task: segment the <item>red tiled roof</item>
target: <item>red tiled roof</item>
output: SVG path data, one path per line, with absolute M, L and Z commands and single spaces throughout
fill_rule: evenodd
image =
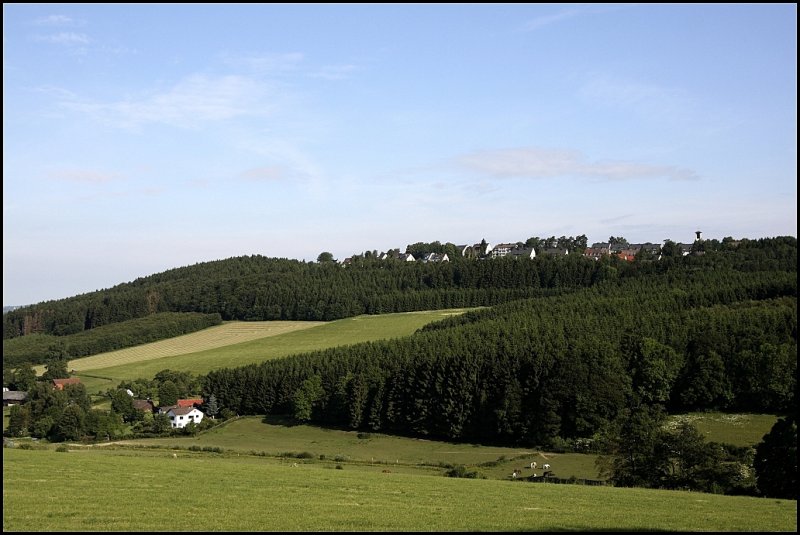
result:
M 80 379 L 76 377 L 60 379 L 53 379 L 52 382 L 54 387 L 61 390 L 68 385 L 79 384 L 81 383 Z
M 194 399 L 181 399 L 177 400 L 177 407 L 185 408 L 188 407 L 190 408 L 196 405 L 203 405 L 203 398 L 196 398 Z

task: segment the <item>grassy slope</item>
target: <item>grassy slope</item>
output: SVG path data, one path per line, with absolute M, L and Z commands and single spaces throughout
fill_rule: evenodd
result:
M 80 377 L 90 392 L 100 392 L 123 381 L 143 377 L 152 377 L 161 370 L 168 369 L 203 374 L 215 369 L 240 366 L 309 351 L 369 341 L 407 336 L 426 324 L 463 311 L 459 310 L 430 311 L 354 317 L 316 325 L 310 328 L 267 336 L 251 341 L 207 349 L 200 347 L 193 341 L 195 337 L 204 335 L 209 329 L 181 337 L 183 350 L 173 350 L 172 356 L 152 358 L 153 354 L 160 351 L 158 343 L 141 346 L 145 350 L 128 353 L 129 363 L 117 365 L 116 352 L 70 361 L 70 367 L 82 372 L 75 374 Z M 278 322 L 303 324 L 308 322 Z
M 71 452 L 8 450 L 3 454 L 3 531 L 333 531 L 495 531 L 534 530 L 796 531 L 797 501 L 724 496 L 682 492 L 565 485 L 551 485 L 491 480 L 472 480 L 349 469 L 336 470 L 327 465 L 282 463 L 257 457 L 180 453 L 176 459 L 169 453 L 156 450 L 137 452 L 95 449 Z M 53 500 L 53 489 L 58 488 L 58 500 Z
M 524 477 L 535 473 L 529 468 L 531 460 L 540 464 L 550 463 L 555 475 L 565 478 L 571 477 L 597 479 L 597 472 L 594 465 L 595 456 L 573 453 L 563 454 L 544 452 L 534 449 L 473 445 L 393 436 L 376 433 L 360 434 L 354 431 L 327 429 L 306 425 L 296 425 L 278 418 L 270 418 L 268 423 L 263 423 L 260 417 L 249 417 L 233 421 L 221 427 L 194 437 L 181 437 L 137 440 L 128 442 L 133 444 L 188 448 L 192 445 L 214 447 L 246 454 L 253 452 L 276 456 L 286 453 L 294 454 L 308 452 L 316 460 L 323 454 L 327 460 L 340 458 L 350 462 L 378 465 L 390 465 L 393 470 L 402 467 L 434 466 L 442 474 L 441 464 L 463 464 L 491 479 L 509 479 L 513 469 L 522 468 Z M 478 466 L 483 463 L 500 460 L 495 466 Z
M 652 530 L 793 531 L 796 527 L 796 502 L 645 490 L 546 485 L 508 481 L 512 468 L 524 468 L 523 477 L 533 472 L 526 468 L 531 460 L 548 460 L 559 477 L 595 478 L 594 456 L 437 442 L 373 434 L 361 439 L 356 432 L 321 429 L 303 425 L 263 424 L 259 418 L 245 418 L 197 437 L 135 441 L 187 448 L 192 445 L 223 447 L 228 453 L 221 455 L 181 451 L 177 460 L 163 450 L 102 450 L 70 452 L 4 450 L 4 530 L 289 530 L 411 530 Z M 129 378 L 151 375 L 164 368 L 197 370 L 197 366 L 238 365 L 315 349 L 405 335 L 451 311 L 352 318 L 232 346 L 86 371 Z M 730 416 L 710 414 L 688 415 L 709 439 L 746 444 L 758 442 L 775 418 L 761 415 Z M 438 463 L 465 464 L 482 472 L 489 480 L 455 480 L 443 477 Z M 183 495 L 187 488 L 203 489 L 203 499 L 181 503 L 182 515 L 174 515 L 174 501 L 151 499 L 154 492 L 161 496 Z M 313 460 L 281 459 L 246 455 L 252 451 L 271 454 L 311 452 Z M 61 490 L 58 502 L 50 502 L 47 490 L 57 481 Z M 504 460 L 491 467 L 477 465 L 505 456 Z M 334 464 L 342 464 L 345 470 L 333 470 Z
M 722 442 L 739 446 L 756 446 L 770 430 L 778 419 L 776 415 L 756 414 L 729 414 L 714 412 L 693 413 L 671 416 L 670 421 L 674 424 L 683 421 L 691 422 L 705 437 L 707 441 Z

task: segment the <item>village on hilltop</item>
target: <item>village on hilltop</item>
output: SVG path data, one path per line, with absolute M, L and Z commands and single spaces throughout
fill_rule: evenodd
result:
M 578 254 L 597 261 L 605 256 L 615 256 L 626 261 L 633 261 L 638 253 L 643 252 L 653 259 L 660 259 L 665 245 L 650 242 L 635 244 L 628 243 L 624 238 L 612 238 L 607 242 L 597 242 L 587 247 L 585 235 L 577 238 L 553 238 L 545 239 L 533 238 L 525 242 L 510 242 L 493 245 L 485 241 L 471 245 L 442 244 L 438 242 L 427 244 L 420 243 L 406 246 L 406 253 L 401 253 L 399 249 L 393 249 L 387 252 L 367 252 L 362 255 L 356 255 L 345 258 L 339 263 L 344 266 L 350 265 L 359 258 L 372 258 L 380 260 L 398 260 L 404 262 L 449 262 L 453 255 L 465 258 L 482 260 L 499 258 L 534 259 L 537 255 L 558 257 L 573 254 Z M 695 231 L 696 236 L 693 243 L 674 243 L 682 256 L 704 253 L 697 245 L 702 243 L 701 231 Z M 427 245 L 429 249 L 439 249 L 442 251 L 422 251 Z

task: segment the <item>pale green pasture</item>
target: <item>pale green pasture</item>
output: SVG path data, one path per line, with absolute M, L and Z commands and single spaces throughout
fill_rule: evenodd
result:
M 725 496 L 673 491 L 537 484 L 518 481 L 456 479 L 438 476 L 356 470 L 345 464 L 340 471 L 329 465 L 280 463 L 252 456 L 189 455 L 155 451 L 144 454 L 97 449 L 66 452 L 9 449 L 3 454 L 3 531 L 386 531 L 585 531 L 589 530 L 617 531 L 796 531 L 797 501 Z
M 510 479 L 512 470 L 522 469 L 522 476 L 527 477 L 535 473 L 542 474 L 541 464 L 549 463 L 555 476 L 566 478 L 598 479 L 594 455 L 572 453 L 560 454 L 531 449 L 453 443 L 372 433 L 322 428 L 308 425 L 293 425 L 278 418 L 270 418 L 267 424 L 259 417 L 244 417 L 194 437 L 146 439 L 124 442 L 131 444 L 186 448 L 195 445 L 203 447 L 219 447 L 225 450 L 243 453 L 256 452 L 276 456 L 286 453 L 295 454 L 307 452 L 317 459 L 324 455 L 326 460 L 338 459 L 367 464 L 401 466 L 437 466 L 462 464 L 488 478 L 497 479 Z M 530 469 L 530 461 L 536 461 L 540 467 L 535 470 Z M 497 463 L 487 467 L 486 462 Z
M 688 422 L 694 425 L 707 441 L 722 442 L 739 446 L 754 446 L 761 442 L 764 435 L 768 433 L 778 418 L 774 415 L 760 414 L 731 414 L 715 412 L 693 413 L 671 416 L 669 420 L 673 426 L 680 422 Z
M 111 367 L 136 362 L 159 359 L 232 345 L 322 325 L 325 322 L 297 321 L 257 321 L 253 322 L 231 321 L 195 332 L 167 339 L 128 348 L 70 360 L 69 368 L 78 372 Z M 37 374 L 42 374 L 46 368 L 42 365 L 34 368 Z
M 426 324 L 466 310 L 459 309 L 377 315 L 366 315 L 329 322 L 309 328 L 222 347 L 195 352 L 188 348 L 185 353 L 154 359 L 138 359 L 126 364 L 97 368 L 83 368 L 86 375 L 78 374 L 90 392 L 102 391 L 124 380 L 152 377 L 161 370 L 167 369 L 203 374 L 213 370 L 247 365 L 299 353 L 364 342 L 407 336 Z M 188 340 L 204 331 L 180 337 Z

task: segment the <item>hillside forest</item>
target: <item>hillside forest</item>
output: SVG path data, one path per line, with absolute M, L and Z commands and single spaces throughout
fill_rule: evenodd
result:
M 346 267 L 330 262 L 309 263 L 260 257 L 242 257 L 172 270 L 103 291 L 19 309 L 4 315 L 4 352 L 12 356 L 14 366 L 77 356 L 78 336 L 162 314 L 190 313 L 197 326 L 229 319 L 331 319 L 361 314 L 460 307 L 487 307 L 431 324 L 407 338 L 342 347 L 208 373 L 196 380 L 198 392 L 222 409 L 241 415 L 291 414 L 298 422 L 459 442 L 550 447 L 601 454 L 601 466 L 617 484 L 736 493 L 753 492 L 754 451 L 706 444 L 689 425 L 668 433 L 662 425 L 666 415 L 691 411 L 717 410 L 778 414 L 795 433 L 797 350 L 797 238 L 779 237 L 731 242 L 707 242 L 692 255 L 666 254 L 659 259 L 638 255 L 631 263 L 609 256 L 598 261 L 575 255 L 518 260 L 458 260 L 443 264 L 399 263 L 367 258 Z M 40 346 L 24 343 L 38 336 Z

